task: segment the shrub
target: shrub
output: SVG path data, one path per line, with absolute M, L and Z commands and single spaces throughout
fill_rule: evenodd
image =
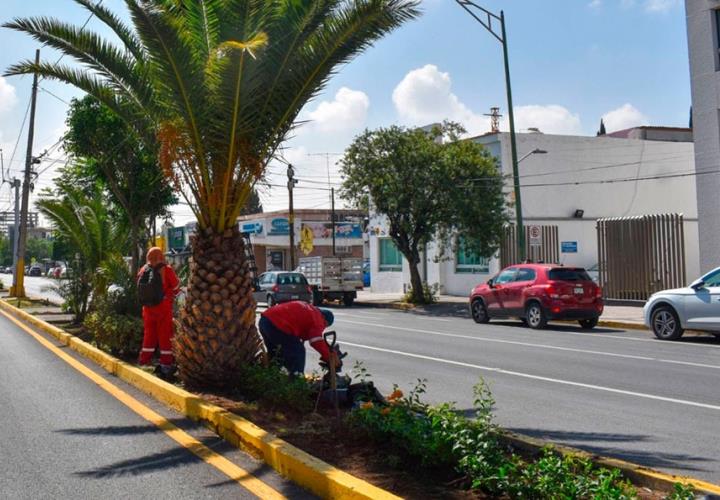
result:
M 422 300 L 421 304 L 432 304 L 437 302 L 439 293 L 439 289 L 440 287 L 438 283 L 434 283 L 433 285 L 429 285 L 426 281 L 423 284 Z M 406 303 L 413 303 L 413 294 L 412 287 L 408 287 L 407 291 L 403 297 L 402 301 Z
M 449 467 L 468 480 L 472 488 L 481 490 L 491 495 L 538 499 L 577 498 L 605 498 L 621 500 L 635 498 L 636 493 L 632 486 L 621 478 L 619 471 L 596 467 L 591 461 L 575 457 L 562 456 L 547 448 L 537 461 L 527 462 L 506 450 L 500 442 L 498 429 L 492 421 L 493 397 L 482 379 L 475 387 L 475 418 L 469 419 L 459 413 L 453 404 L 448 403 L 437 406 L 427 406 L 420 400 L 426 385 L 421 380 L 406 398 L 396 387 L 388 399 L 388 406 L 365 402 L 350 414 L 350 422 L 390 449 L 399 450 L 416 459 L 425 467 Z
M 289 377 L 287 373 L 277 365 L 273 364 L 267 367 L 254 364 L 244 364 L 235 387 L 238 392 L 244 397 L 261 403 L 274 409 L 281 409 L 304 414 L 313 410 L 312 389 L 308 381 L 303 377 Z
M 96 309 L 88 314 L 83 324 L 93 338 L 98 347 L 115 355 L 127 357 L 136 357 L 142 345 L 143 335 L 143 323 L 141 319 L 133 315 L 119 314 L 114 310 L 116 305 L 108 296 L 94 300 Z

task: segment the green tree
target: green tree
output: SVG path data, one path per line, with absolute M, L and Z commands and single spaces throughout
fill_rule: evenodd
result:
M 371 204 L 376 212 L 385 216 L 389 224 L 389 236 L 409 263 L 413 302 L 423 303 L 426 299 L 418 266 L 421 261 L 421 250 L 425 244 L 436 240 L 443 250 L 447 247 L 456 248 L 458 235 L 462 236 L 463 248 L 481 255 L 492 255 L 498 247 L 506 218 L 501 176 L 496 162 L 482 146 L 472 141 L 459 139 L 464 131 L 459 125 L 447 122 L 429 132 L 419 129 L 408 129 L 395 126 L 366 132 L 357 137 L 341 161 L 343 180 L 342 195 L 358 206 L 366 208 Z
M 33 73 L 70 83 L 98 99 L 125 120 L 148 144 L 158 139 L 161 168 L 196 215 L 199 228 L 193 239 L 193 260 L 186 304 L 183 309 L 175 349 L 181 380 L 190 385 L 225 385 L 238 376 L 243 363 L 258 360 L 262 342 L 255 328 L 255 307 L 251 292 L 251 273 L 245 261 L 243 245 L 236 221 L 256 183 L 263 177 L 267 166 L 296 124 L 296 117 L 307 102 L 321 91 L 338 68 L 391 31 L 419 15 L 418 0 L 125 0 L 132 26 L 123 23 L 113 12 L 91 0 L 75 0 L 111 29 L 122 44 L 121 48 L 89 30 L 45 17 L 13 20 L 4 26 L 27 34 L 83 64 L 84 68 L 71 68 L 62 63 L 25 61 L 8 68 L 6 75 Z
M 44 238 L 28 237 L 26 244 L 26 259 L 30 262 L 40 262 L 44 259 L 48 259 L 52 257 L 53 242 Z
M 13 251 L 10 238 L 6 235 L 0 233 L 0 265 L 5 266 L 10 266 L 13 261 Z
M 136 273 L 140 264 L 142 250 L 150 238 L 150 230 L 156 218 L 170 216 L 166 208 L 175 202 L 171 187 L 165 180 L 158 163 L 156 145 L 146 146 L 137 135 L 116 113 L 90 95 L 80 99 L 72 99 L 67 119 L 68 131 L 65 136 L 65 149 L 75 157 L 77 167 L 65 173 L 74 175 L 73 181 L 82 186 L 99 185 L 109 192 L 111 201 L 121 209 L 120 214 L 128 228 L 132 273 Z

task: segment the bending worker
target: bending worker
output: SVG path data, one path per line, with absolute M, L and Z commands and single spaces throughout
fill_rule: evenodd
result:
M 331 356 L 335 357 L 335 366 L 340 368 L 341 364 L 336 352 L 331 352 L 323 337 L 324 330 L 334 323 L 334 315 L 330 310 L 322 309 L 301 301 L 292 301 L 273 306 L 262 313 L 259 322 L 259 330 L 263 338 L 271 360 L 278 359 L 290 374 L 303 373 L 305 366 L 305 349 L 302 342 L 308 341 L 313 348 L 320 353 L 322 360 L 328 364 Z

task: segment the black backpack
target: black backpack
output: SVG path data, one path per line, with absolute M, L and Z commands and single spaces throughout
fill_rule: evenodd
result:
M 138 281 L 138 292 L 139 302 L 144 306 L 157 306 L 163 301 L 164 297 L 162 275 L 161 271 L 165 264 L 162 264 L 155 268 L 148 265 L 145 266 L 141 275 Z

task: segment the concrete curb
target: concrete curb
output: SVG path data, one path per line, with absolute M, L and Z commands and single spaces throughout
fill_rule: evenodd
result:
M 383 303 L 379 302 L 368 302 L 356 301 L 355 305 L 373 308 L 405 310 L 413 310 L 419 308 L 416 305 L 397 302 L 387 302 Z M 645 324 L 625 321 L 605 320 L 599 320 L 598 326 L 621 329 L 642 330 L 648 330 Z M 437 303 L 434 305 L 455 305 L 461 303 L 448 302 Z
M 533 455 L 538 453 L 544 448 L 550 447 L 564 456 L 572 456 L 587 459 L 600 466 L 610 469 L 619 469 L 625 478 L 629 480 L 636 486 L 667 492 L 671 492 L 675 483 L 679 483 L 693 487 L 698 493 L 715 494 L 720 494 L 720 485 L 715 484 L 686 476 L 681 476 L 665 473 L 646 467 L 619 459 L 606 457 L 570 447 L 561 445 L 535 438 L 505 431 L 501 439 L 509 446 L 529 453 Z
M 282 475 L 322 498 L 354 499 L 399 499 L 395 495 L 332 466 L 295 447 L 243 418 L 208 402 L 195 395 L 159 379 L 153 375 L 120 360 L 65 332 L 59 328 L 45 322 L 9 304 L 4 300 L 0 300 L 0 307 L 8 312 L 54 337 L 59 341 L 136 388 L 194 420 L 206 423 L 219 435 L 232 444 L 263 460 Z

